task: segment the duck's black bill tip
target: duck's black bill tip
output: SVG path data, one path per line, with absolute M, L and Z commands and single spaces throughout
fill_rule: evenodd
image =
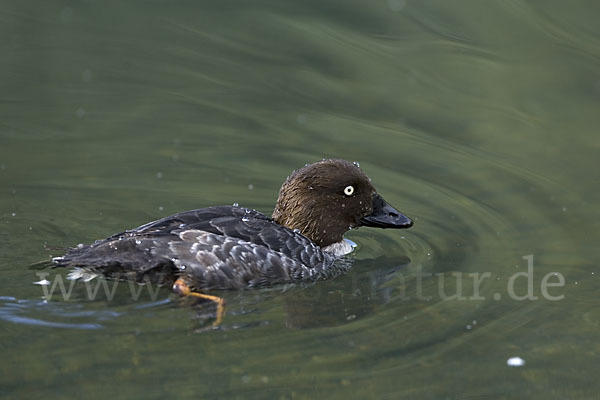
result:
M 373 213 L 360 219 L 361 226 L 381 228 L 402 229 L 409 228 L 413 225 L 413 221 L 386 202 L 379 194 L 375 193 L 373 197 Z

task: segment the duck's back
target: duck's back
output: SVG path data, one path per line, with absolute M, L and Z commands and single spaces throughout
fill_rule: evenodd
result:
M 319 279 L 332 274 L 334 257 L 323 251 L 311 241 L 302 235 L 278 224 L 260 212 L 236 206 L 215 206 L 176 214 L 112 236 L 89 245 L 71 249 L 65 256 L 53 259 L 57 266 L 77 267 L 71 278 L 90 279 L 97 275 L 113 278 L 133 279 L 142 283 L 148 279 L 160 283 L 169 284 L 179 277 L 184 277 L 197 289 L 227 289 L 265 286 L 281 283 Z

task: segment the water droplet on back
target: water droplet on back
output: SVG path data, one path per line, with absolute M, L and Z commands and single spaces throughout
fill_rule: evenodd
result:
M 233 205 L 233 207 L 239 207 L 239 204 L 236 202 L 234 202 Z

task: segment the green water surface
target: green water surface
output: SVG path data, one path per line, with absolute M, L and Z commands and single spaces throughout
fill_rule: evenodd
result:
M 12 399 L 160 399 L 164 398 L 385 399 L 595 399 L 599 393 L 598 210 L 600 195 L 600 3 L 593 1 L 347 1 L 54 1 L 10 0 L 0 3 L 0 396 Z M 306 287 L 219 293 L 228 303 L 227 315 L 218 330 L 211 327 L 211 308 L 194 308 L 165 288 L 153 293 L 119 283 L 112 295 L 91 296 L 85 284 L 76 285 L 67 299 L 58 290 L 46 299 L 40 279 L 64 279 L 68 271 L 29 269 L 28 265 L 61 253 L 56 247 L 76 246 L 182 210 L 236 202 L 270 214 L 281 183 L 292 170 L 327 156 L 359 161 L 385 199 L 415 220 L 413 229 L 401 231 L 361 228 L 346 235 L 358 244 L 353 270 L 341 277 Z M 506 365 L 513 356 L 525 360 L 522 366 Z

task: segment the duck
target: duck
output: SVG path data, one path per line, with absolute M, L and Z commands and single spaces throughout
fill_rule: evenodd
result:
M 220 297 L 206 293 L 214 290 L 238 290 L 321 280 L 334 277 L 348 270 L 351 263 L 344 261 L 353 248 L 343 236 L 349 230 L 365 227 L 403 229 L 412 227 L 413 221 L 384 200 L 358 163 L 339 159 L 324 159 L 293 171 L 281 186 L 273 213 L 270 217 L 258 211 L 235 204 L 231 206 L 214 206 L 177 213 L 86 245 L 81 244 L 67 250 L 65 254 L 51 259 L 54 266 L 73 268 L 67 277 L 73 280 L 89 281 L 97 277 L 171 286 L 173 291 L 182 296 L 194 296 L 217 303 L 217 314 L 214 325 L 219 325 L 224 313 L 224 300 Z

